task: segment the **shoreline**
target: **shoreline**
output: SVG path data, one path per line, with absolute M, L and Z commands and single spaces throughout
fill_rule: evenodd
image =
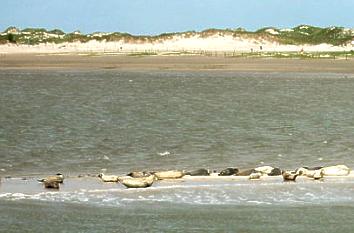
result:
M 25 179 L 15 177 L 2 179 L 0 185 L 0 197 L 13 193 L 14 194 L 18 193 L 33 194 L 44 192 L 74 192 L 82 190 L 92 190 L 97 192 L 112 191 L 124 191 L 122 190 L 131 191 L 146 191 L 151 190 L 151 187 L 145 188 L 126 188 L 119 182 L 104 182 L 97 177 L 84 177 L 67 177 L 59 190 L 47 189 L 43 188 L 43 183 L 38 182 L 36 178 L 32 177 L 29 177 Z M 257 180 L 250 180 L 248 176 L 187 176 L 177 179 L 167 179 L 154 182 L 152 189 L 158 189 L 163 188 L 167 186 L 172 188 L 176 185 L 189 187 L 191 184 L 194 187 L 205 184 L 213 185 L 214 184 L 231 184 L 236 183 L 246 185 L 279 184 L 312 184 L 321 183 L 325 184 L 353 182 L 354 178 L 354 172 L 352 171 L 348 176 L 325 176 L 321 182 L 304 176 L 299 176 L 296 180 L 296 182 L 283 181 L 282 176 L 263 176 Z
M 91 69 L 108 70 L 141 71 L 214 71 L 247 72 L 287 72 L 310 73 L 341 73 L 354 74 L 354 59 L 336 59 L 308 58 L 304 59 L 294 58 L 241 57 L 206 56 L 198 55 L 174 55 L 164 56 L 160 55 L 154 56 L 136 56 L 103 54 L 98 56 L 91 56 L 87 54 L 0 54 L 0 70 L 17 69 L 46 70 L 65 69 L 65 70 L 76 69 L 93 70 Z

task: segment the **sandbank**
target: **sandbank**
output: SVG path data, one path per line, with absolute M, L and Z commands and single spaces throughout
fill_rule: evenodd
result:
M 263 176 L 258 180 L 249 180 L 248 176 L 218 176 L 214 175 L 208 176 L 185 176 L 179 179 L 172 179 L 156 181 L 151 188 L 156 189 L 162 189 L 167 187 L 172 188 L 176 185 L 179 186 L 193 187 L 206 185 L 221 184 L 228 184 L 239 183 L 245 185 L 279 184 L 294 183 L 304 184 L 305 183 L 341 183 L 354 182 L 354 173 L 353 171 L 347 176 L 327 176 L 322 179 L 324 180 L 315 180 L 300 175 L 296 180 L 296 182 L 284 182 L 282 176 Z M 49 192 L 53 191 L 58 192 L 73 192 L 83 190 L 90 190 L 95 192 L 106 191 L 118 191 L 127 189 L 122 184 L 113 182 L 104 182 L 97 177 L 67 177 L 61 186 L 59 191 L 44 188 L 42 183 L 38 182 L 36 177 L 28 177 L 26 178 L 3 178 L 0 184 L 0 196 L 9 193 L 16 193 L 33 194 L 46 191 Z
M 315 59 L 281 58 L 258 58 L 236 57 L 210 56 L 193 55 L 151 56 L 106 55 L 95 56 L 86 54 L 81 55 L 79 54 L 0 54 L 0 69 L 25 69 L 44 70 L 57 69 L 61 70 L 70 69 L 78 70 L 97 69 L 107 70 L 110 69 L 117 70 L 140 71 L 146 70 L 169 71 L 219 71 L 242 72 L 288 72 L 321 73 L 341 73 L 354 74 L 354 59 Z

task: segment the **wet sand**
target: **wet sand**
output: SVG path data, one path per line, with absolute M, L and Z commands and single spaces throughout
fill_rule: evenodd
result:
M 23 193 L 27 195 L 31 195 L 45 191 L 50 192 L 74 192 L 82 190 L 90 190 L 95 192 L 106 191 L 116 191 L 128 189 L 119 182 L 104 182 L 97 177 L 69 177 L 65 179 L 63 184 L 60 185 L 60 190 L 50 189 L 45 189 L 42 183 L 37 181 L 38 178 L 32 177 L 26 178 L 3 178 L 0 184 L 0 196 L 9 193 Z M 173 186 L 175 185 L 187 187 L 191 185 L 196 186 L 208 184 L 209 185 L 227 184 L 238 183 L 246 185 L 279 184 L 284 184 L 293 183 L 295 182 L 284 182 L 282 176 L 264 176 L 257 180 L 249 180 L 249 176 L 219 176 L 214 175 L 210 176 L 185 176 L 179 179 L 170 179 L 155 181 L 151 188 L 156 189 Z M 317 182 L 326 183 L 340 183 L 353 182 L 354 178 L 354 172 L 352 172 L 347 176 L 327 176 L 320 180 L 314 180 L 304 176 L 300 176 L 297 178 L 295 183 L 311 183 Z M 140 188 L 141 189 L 129 189 L 130 190 L 144 190 Z
M 136 56 L 116 55 L 112 56 L 108 55 L 100 56 L 76 55 L 67 55 L 19 54 L 0 54 L 0 69 L 95 69 L 108 69 L 131 70 L 159 70 L 214 71 L 257 72 L 297 72 L 320 73 L 343 73 L 354 74 L 354 59 L 345 60 L 323 59 L 290 59 L 268 58 L 243 58 L 221 57 L 193 56 Z

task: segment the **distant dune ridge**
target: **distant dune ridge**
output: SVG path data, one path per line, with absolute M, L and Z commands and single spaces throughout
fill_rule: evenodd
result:
M 301 25 L 290 29 L 279 29 L 271 27 L 261 29 L 254 32 L 247 31 L 241 28 L 233 29 L 209 29 L 199 32 L 191 31 L 176 33 L 166 33 L 154 36 L 137 36 L 126 33 L 112 32 L 114 33 L 103 33 L 99 32 L 90 34 L 82 34 L 78 31 L 67 33 L 57 29 L 49 31 L 45 29 L 35 28 L 29 28 L 21 30 L 15 27 L 10 27 L 0 34 L 0 53 L 82 53 L 99 52 L 122 53 L 143 52 L 151 54 L 163 52 L 196 52 L 200 51 L 233 52 L 297 52 L 344 51 L 350 51 L 354 50 L 354 29 L 339 27 L 322 28 L 306 25 Z

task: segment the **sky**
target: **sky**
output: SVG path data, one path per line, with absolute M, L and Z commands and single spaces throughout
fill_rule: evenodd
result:
M 199 31 L 209 28 L 216 28 L 220 29 L 244 27 L 248 30 L 255 30 L 263 27 L 272 26 L 280 28 L 288 28 L 303 24 L 325 27 L 330 26 L 339 26 L 354 28 L 354 0 L 0 0 L 0 31 L 4 31 L 8 26 L 15 26 L 23 29 L 29 27 L 37 27 L 50 29 L 59 28 L 66 32 L 78 30 L 84 33 L 100 32 L 125 32 L 138 35 L 152 35 L 167 32 L 178 32 L 192 30 Z

